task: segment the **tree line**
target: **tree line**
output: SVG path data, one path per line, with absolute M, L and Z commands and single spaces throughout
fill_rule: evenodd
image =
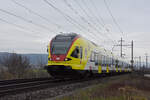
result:
M 42 62 L 43 61 L 39 59 L 37 62 L 40 63 L 37 65 L 41 66 L 37 68 L 33 67 L 30 63 L 30 60 L 25 56 L 20 55 L 15 53 L 11 53 L 13 54 L 6 55 L 2 57 L 1 56 L 0 63 L 0 78 L 1 80 L 6 79 L 14 79 L 29 78 L 45 77 L 48 77 L 49 76 L 47 72 L 46 71 L 45 69 L 44 71 L 44 66 Z

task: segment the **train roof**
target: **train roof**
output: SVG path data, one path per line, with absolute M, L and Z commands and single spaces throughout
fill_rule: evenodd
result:
M 64 33 L 56 35 L 54 39 L 52 40 L 60 40 L 73 41 L 74 39 L 75 38 L 79 36 L 79 35 L 75 33 L 71 33 L 67 34 Z

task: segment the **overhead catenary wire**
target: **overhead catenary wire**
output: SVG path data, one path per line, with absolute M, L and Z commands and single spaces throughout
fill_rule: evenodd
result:
M 89 21 L 88 23 L 88 19 L 87 21 L 84 17 L 80 15 L 78 11 L 77 11 L 69 4 L 67 0 L 63 0 L 68 7 L 76 14 L 82 19 L 82 21 L 86 23 L 89 27 L 90 28 L 94 29 L 93 28 L 93 27 Z M 97 37 L 97 33 L 96 35 L 93 31 L 93 33 L 92 36 L 94 33 Z M 101 39 L 103 39 L 102 36 Z M 89 28 L 88 30 L 90 30 Z M 100 36 L 98 36 L 98 37 L 99 37 Z
M 79 7 L 83 12 L 89 19 L 94 19 L 90 16 L 89 15 L 81 5 L 78 1 L 79 0 L 74 0 L 74 1 Z M 95 31 L 99 32 L 97 33 L 102 33 L 97 30 L 98 29 L 94 27 L 95 25 L 96 27 L 96 24 L 97 23 L 93 22 L 94 24 L 93 27 Z
M 97 14 L 101 21 L 103 25 L 103 27 L 105 27 L 105 23 L 104 20 L 100 14 L 101 13 L 98 13 L 98 9 L 100 8 L 97 8 L 97 7 L 93 1 L 94 0 L 89 0 L 97 12 L 98 14 Z
M 37 38 L 41 37 L 37 34 L 38 32 L 33 31 L 29 31 L 29 29 L 22 26 L 16 24 L 8 21 L 2 18 L 0 18 L 0 22 L 1 21 L 5 23 L 9 24 L 18 28 L 22 30 L 24 30 L 24 32 L 25 32 L 32 36 L 33 37 L 39 37 Z M 29 34 L 31 33 L 37 33 L 35 34 Z
M 57 8 L 52 4 L 48 1 L 46 0 L 42 0 L 49 5 L 51 7 L 62 15 L 68 22 L 72 24 L 78 29 L 81 31 L 82 31 L 82 28 L 78 27 L 74 22 L 73 24 L 72 18 L 69 17 L 71 16 L 69 16 L 64 13 L 59 9 Z M 70 21 L 70 19 L 71 19 L 71 20 Z
M 90 33 L 93 33 L 91 32 L 88 30 L 86 29 L 88 28 L 86 28 L 79 23 L 71 17 L 56 7 L 51 3 L 50 4 L 49 0 L 42 0 L 45 2 L 51 7 L 62 15 L 67 21 L 73 25 L 78 29 L 81 31 L 85 31 L 85 30 Z M 95 36 L 92 35 L 92 37 L 96 39 Z
M 85 6 L 91 14 L 93 17 L 93 19 L 94 17 L 99 25 L 98 26 L 98 28 L 102 29 L 100 28 L 102 27 L 99 27 L 100 26 L 104 27 L 104 26 L 101 22 L 97 17 L 95 14 L 96 13 L 92 13 L 94 12 L 92 11 L 84 0 L 81 0 Z
M 104 28 L 105 29 L 106 29 L 107 32 L 107 28 L 105 28 L 105 23 L 104 20 L 98 11 L 99 11 L 93 0 L 89 0 L 91 5 L 93 5 L 94 9 L 95 7 L 96 14 L 98 17 L 98 19 L 99 17 Z M 112 35 L 109 31 L 108 33 L 112 36 Z
M 74 1 L 84 13 L 89 19 L 92 19 L 91 15 L 90 17 L 89 14 L 87 12 L 81 5 L 78 1 L 79 0 L 74 0 Z M 103 35 L 100 35 L 110 40 L 115 44 L 114 41 L 105 34 L 101 32 L 95 27 L 92 27 L 99 33 Z M 83 3 L 84 3 L 84 2 L 83 1 Z
M 11 0 L 13 3 L 25 9 L 30 13 L 37 16 L 46 21 L 54 25 L 59 29 L 59 28 L 63 28 L 61 26 L 51 21 L 47 18 L 36 12 L 31 9 L 20 3 L 15 0 Z
M 95 18 L 98 23 L 99 24 L 103 26 L 105 28 L 103 24 L 100 22 L 99 18 L 97 18 L 97 17 L 93 11 L 92 11 L 84 0 L 81 0 L 85 5 L 88 10 L 91 14 L 91 16 L 92 14 L 94 18 L 95 16 Z M 108 33 L 111 35 L 111 37 L 107 36 L 109 35 L 104 33 L 102 34 L 106 36 L 104 37 L 107 37 L 108 40 L 110 40 L 115 44 L 113 39 L 112 41 L 112 34 Z M 93 1 L 91 0 L 90 0 L 91 2 Z M 98 26 L 100 29 L 99 25 Z
M 94 34 L 96 37 L 94 37 L 95 39 L 99 41 L 99 39 L 98 38 L 101 38 L 102 41 L 103 37 L 100 36 L 98 36 L 98 34 L 95 33 L 95 32 L 92 32 L 91 30 L 96 30 L 93 26 L 88 20 L 86 20 L 86 18 L 84 18 L 82 15 L 80 15 L 80 13 L 76 9 L 74 9 L 74 7 L 67 0 L 63 0 L 65 4 L 69 7 L 69 9 L 71 9 L 74 13 L 79 16 L 79 17 L 83 22 L 89 26 L 89 28 L 85 27 L 88 31 L 91 31 L 89 34 L 91 36 L 93 37 Z M 90 28 L 92 28 L 90 29 Z M 99 37 L 97 38 L 97 37 Z M 97 31 L 96 31 L 97 32 Z M 87 33 L 86 33 L 87 34 Z
M 108 11 L 110 15 L 111 16 L 114 23 L 123 36 L 124 36 L 124 33 L 120 26 L 117 22 L 110 9 L 109 8 L 108 4 L 107 4 L 106 0 L 104 0 L 104 4 L 105 4 Z
M 65 18 L 71 23 L 75 25 L 76 25 L 77 28 L 82 31 L 84 30 L 85 32 L 85 30 L 91 34 L 94 34 L 90 36 L 93 36 L 91 37 L 97 38 L 98 34 L 96 34 L 90 30 L 86 28 L 86 27 L 82 25 L 72 18 L 66 14 L 65 13 L 61 13 L 64 14 Z M 51 31 L 47 26 L 42 25 L 35 22 L 33 22 L 33 21 L 21 16 L 17 15 L 14 13 L 10 12 L 6 10 L 0 9 L 0 11 L 4 12 L 10 15 L 14 15 L 13 16 L 25 21 L 29 23 L 33 24 L 37 26 Z M 18 2 L 16 1 L 18 0 L 10 0 L 19 6 L 22 7 L 28 11 L 32 14 L 36 15 L 45 20 L 46 21 L 50 20 L 48 19 L 45 17 L 44 17 L 38 13 L 37 13 L 34 11 L 26 7 L 25 5 Z M 88 22 L 88 19 L 87 21 L 83 16 L 82 19 L 84 18 L 85 20 L 83 20 L 89 24 L 87 25 L 89 25 L 92 26 L 93 29 L 99 33 L 102 34 L 100 38 L 103 36 L 106 38 L 107 37 L 106 34 L 101 33 L 101 32 L 94 27 L 94 29 L 93 27 L 91 24 L 91 23 Z M 49 0 L 45 0 L 43 1 L 47 1 Z M 58 26 L 56 27 L 61 27 L 59 26 Z M 53 24 L 55 24 L 54 22 Z
M 91 28 L 89 28 L 85 26 L 85 23 L 88 24 L 90 23 L 92 26 L 93 22 L 90 22 L 90 20 L 87 19 L 87 17 L 84 16 L 82 16 L 82 11 L 80 9 L 79 10 L 73 7 L 76 7 L 76 5 L 74 6 L 74 5 L 72 6 L 75 10 L 73 11 L 78 14 L 81 15 L 82 19 L 84 20 L 85 23 L 80 22 L 78 19 L 77 19 L 73 15 L 71 15 L 71 13 L 70 14 L 65 11 L 61 7 L 59 8 L 59 6 L 57 6 L 57 4 L 56 4 L 57 8 L 59 8 L 60 10 L 69 15 L 69 16 L 72 17 L 72 19 L 69 18 L 68 16 L 65 15 L 65 18 L 69 20 L 69 23 L 71 23 L 72 25 L 76 25 L 76 27 L 75 28 L 79 29 L 80 31 L 85 31 L 83 33 L 85 33 L 86 35 L 90 37 L 93 37 L 95 40 L 98 40 L 99 39 L 99 42 L 101 39 L 100 40 L 98 36 L 99 34 L 96 33 L 92 31 L 95 31 L 95 30 L 92 30 L 93 28 L 92 28 L 93 26 Z M 36 15 L 39 16 L 38 18 L 40 19 L 41 18 L 41 21 L 42 19 L 48 22 L 48 19 L 50 22 L 49 23 L 55 25 L 57 28 L 61 27 L 61 26 L 57 26 L 57 25 L 59 25 L 59 23 L 58 24 L 56 23 L 56 26 L 55 23 L 52 23 L 54 21 L 55 22 L 56 20 L 52 20 L 52 22 L 51 22 L 51 19 L 48 18 L 51 18 L 51 16 L 49 17 L 44 16 L 41 13 L 36 10 L 33 9 L 30 9 L 30 5 L 28 9 L 28 5 L 26 5 L 24 3 L 21 2 L 19 3 L 19 0 L 11 0 L 17 2 L 18 4 L 22 5 L 22 8 L 24 8 L 24 9 L 19 9 L 23 11 L 26 11 L 24 10 L 25 8 L 28 12 L 30 12 L 30 14 Z M 22 25 L 21 24 L 20 25 L 17 23 L 15 24 L 15 23 L 8 22 L 9 20 L 7 20 L 5 21 L 3 20 L 3 22 L 9 23 L 8 24 L 10 24 L 20 29 L 24 30 L 24 31 L 30 31 L 30 30 L 28 30 L 28 28 L 25 27 L 22 27 Z M 40 22 L 38 23 L 38 21 L 34 20 L 33 21 L 32 20 L 29 20 L 30 18 L 26 17 L 23 16 L 25 19 L 28 19 L 28 21 L 30 21 L 30 22 L 28 22 L 29 23 L 31 22 L 32 23 L 33 21 L 35 21 L 35 24 L 38 23 L 40 26 L 42 23 L 40 24 Z M 89 8 L 90 8 L 90 10 L 95 11 L 91 8 L 90 7 L 92 7 L 91 5 L 92 3 L 91 4 L 86 3 L 87 5 L 90 6 Z M 85 8 L 86 11 L 90 11 L 86 9 L 84 6 L 84 5 L 82 5 L 84 9 Z M 103 21 L 100 20 L 101 22 L 103 22 L 102 24 L 105 25 L 105 22 L 103 22 L 104 20 Z M 75 19 L 77 23 L 75 23 L 75 21 L 73 21 L 72 19 Z M 36 34 L 37 32 L 31 31 L 32 32 Z M 101 35 L 101 37 L 100 38 L 103 36 L 107 35 L 105 34 L 105 35 Z M 64 0 L 69 2 L 70 0 Z M 90 0 L 89 1 L 94 2 L 96 4 L 94 1 Z M 70 4 L 74 4 L 74 2 L 73 3 L 72 2 Z M 91 16 L 90 13 L 88 12 L 89 15 Z M 46 26 L 48 29 L 49 30 L 48 26 Z M 80 0 L 78 2 L 82 2 Z M 17 13 L 13 13 L 17 15 Z M 96 6 L 93 6 L 93 7 L 96 7 Z M 16 12 L 17 12 L 17 9 L 16 9 Z M 80 25 L 78 25 L 78 22 Z M 64 28 L 66 28 L 65 25 Z M 59 3 L 60 1 L 58 0 Z M 95 14 L 97 13 L 94 12 Z M 51 0 L 52 2 L 53 0 Z M 32 5 L 33 7 L 34 5 Z M 10 10 L 10 12 L 12 11 Z M 47 12 L 48 14 L 49 12 Z M 79 17 L 78 15 L 77 17 Z M 46 18 L 45 20 L 44 18 Z M 24 24 L 23 26 L 25 26 Z M 41 27 L 43 29 L 43 27 Z M 20 8 L 18 7 L 19 5 L 17 7 Z M 34 17 L 34 16 L 31 16 Z M 1 20 L 1 17 L 0 20 Z M 79 26 L 82 25 L 82 26 Z M 34 36 L 34 35 L 31 35 Z M 109 41 L 109 38 L 108 41 Z M 87 1 L 85 0 L 85 1 Z M 45 10 L 43 9 L 43 10 Z M 98 10 L 100 10 L 98 9 Z M 4 14 L 2 13 L 2 14 Z M 19 20 L 17 19 L 17 20 Z M 89 26 L 91 26 L 89 25 Z M 84 26 L 82 27 L 82 26 Z M 31 27 L 31 28 L 33 28 Z M 57 0 L 56 0 L 57 1 Z M 17 2 L 18 1 L 18 2 Z M 62 2 L 61 2 L 62 3 Z M 109 4 L 109 3 L 108 3 Z M 21 7 L 21 6 L 20 7 Z M 98 7 L 98 6 L 97 7 Z M 32 7 L 31 8 L 32 8 Z M 111 10 L 111 9 L 110 9 Z M 35 13 L 34 13 L 35 12 Z M 92 14 L 93 15 L 93 14 Z M 21 16 L 21 15 L 20 15 Z M 7 16 L 8 17 L 8 16 Z M 41 17 L 40 17 L 41 16 Z M 40 17 L 40 18 L 39 17 Z M 99 17 L 100 18 L 100 17 Z M 61 20 L 62 21 L 62 20 Z M 26 21 L 27 22 L 27 21 Z M 62 25 L 63 26 L 63 25 Z M 45 28 L 44 28 L 45 29 Z M 50 28 L 51 29 L 51 28 Z M 71 28 L 70 28 L 71 29 Z M 32 29 L 31 29 L 32 30 Z M 34 30 L 34 29 L 33 29 Z M 47 30 L 47 29 L 46 29 Z M 36 31 L 36 30 L 35 30 Z M 29 32 L 30 33 L 30 32 Z M 45 32 L 44 32 L 45 33 Z M 124 33 L 123 33 L 124 34 Z M 103 38 L 104 39 L 104 38 Z
M 47 29 L 46 30 L 54 32 L 55 31 L 53 31 L 47 27 L 43 25 L 36 23 L 31 20 L 29 20 L 21 16 L 15 14 L 6 10 L 2 9 L 0 9 L 0 11 L 7 14 L 15 17 L 26 22 L 30 23 L 43 29 Z
M 91 16 L 88 15 L 88 14 L 80 4 L 77 0 L 74 0 L 74 1 L 84 13 L 85 15 L 91 19 L 92 19 Z M 99 30 L 98 31 L 96 27 L 93 27 L 96 25 L 95 22 L 93 26 L 89 23 L 90 27 L 91 25 L 93 29 L 97 32 L 101 34 L 102 34 Z M 103 36 L 104 35 L 102 35 L 102 36 Z M 99 37 L 99 36 L 98 35 L 98 37 Z
M 31 35 L 34 36 L 41 37 L 39 36 L 40 32 L 38 32 L 34 31 L 22 26 L 11 22 L 2 18 L 0 18 L 0 22 L 1 21 L 5 23 L 9 24 L 18 28 L 22 30 L 24 30 L 24 32 L 26 32 Z M 29 33 L 31 33 L 36 33 L 33 35 Z

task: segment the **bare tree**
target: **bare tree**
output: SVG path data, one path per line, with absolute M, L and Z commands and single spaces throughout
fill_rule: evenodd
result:
M 30 68 L 30 63 L 28 58 L 26 57 L 24 57 L 20 55 L 14 53 L 3 57 L 2 61 L 1 59 L 1 64 L 5 67 L 6 67 L 9 73 L 13 75 L 14 75 L 15 78 L 23 78 L 23 77 L 25 74 L 28 68 Z
M 39 67 L 39 68 L 43 69 L 45 65 L 44 61 L 43 60 L 42 56 L 39 56 L 37 61 L 39 62 L 37 63 Z

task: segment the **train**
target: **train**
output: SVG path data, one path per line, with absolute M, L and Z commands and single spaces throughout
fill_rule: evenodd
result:
M 132 71 L 130 67 L 130 65 L 129 61 L 126 60 L 116 56 L 111 52 L 99 46 L 93 42 L 85 38 L 78 34 L 74 33 L 70 33 L 66 34 L 59 34 L 57 35 L 53 38 L 52 39 L 48 45 L 48 50 L 47 48 L 48 56 L 48 62 L 46 66 L 45 67 L 47 71 L 51 76 L 56 77 L 89 77 L 95 75 L 108 75 L 124 73 L 128 73 Z

